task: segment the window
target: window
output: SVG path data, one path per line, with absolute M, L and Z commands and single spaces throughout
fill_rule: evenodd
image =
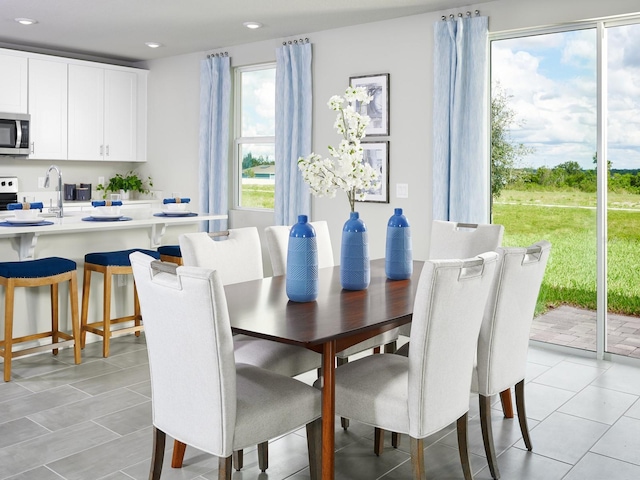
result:
M 256 66 L 237 68 L 235 72 L 235 90 L 234 179 L 234 207 L 239 208 L 264 209 L 274 210 L 275 167 L 275 63 Z

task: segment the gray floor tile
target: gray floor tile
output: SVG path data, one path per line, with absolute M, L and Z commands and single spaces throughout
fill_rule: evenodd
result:
M 563 480 L 600 480 L 605 479 L 614 480 L 637 480 L 640 476 L 640 466 L 635 465 L 596 454 L 592 453 L 587 453 L 572 469 L 568 475 Z
M 152 395 L 151 392 L 151 386 L 150 380 L 145 381 L 140 383 L 127 386 L 126 388 L 130 390 L 140 394 L 150 399 Z
M 549 370 L 552 367 L 531 362 L 527 362 L 525 380 L 527 382 L 534 380 L 539 376 Z
M 116 472 L 114 473 L 106 476 L 99 479 L 100 480 L 132 480 L 130 476 L 125 474 L 121 472 Z
M 148 355 L 145 347 L 137 350 L 116 355 L 110 355 L 110 357 L 104 360 L 105 362 L 116 366 L 120 368 L 127 368 L 132 367 L 137 365 L 141 365 L 148 364 Z
M 49 433 L 49 430 L 34 422 L 24 417 L 15 420 L 0 424 L 0 449 L 7 446 L 37 437 Z
M 12 360 L 12 367 L 11 371 L 13 380 L 15 380 L 37 376 L 63 369 L 68 367 L 69 365 L 59 359 L 63 351 L 68 349 L 62 349 L 56 357 L 51 353 L 45 353 L 37 355 L 25 356 Z
M 116 438 L 96 446 L 87 445 L 84 450 L 47 463 L 49 468 L 68 480 L 86 480 L 92 478 L 100 478 L 138 463 L 143 459 L 150 458 L 152 441 L 151 427 L 123 437 Z M 94 428 L 100 428 L 94 424 Z M 99 457 L 100 461 L 96 461 Z
M 534 346 L 530 346 L 527 358 L 529 362 L 535 363 L 551 367 L 558 364 L 567 358 L 567 354 L 562 353 Z
M 144 381 L 149 380 L 149 368 L 147 364 L 130 368 L 119 370 L 72 384 L 74 387 L 91 395 L 96 395 L 120 388 L 137 384 Z
M 538 420 L 542 420 L 548 416 L 574 396 L 574 393 L 567 390 L 561 389 L 540 384 L 533 382 L 525 384 L 525 402 L 527 413 L 527 418 Z
M 531 430 L 530 434 L 534 451 L 538 454 L 560 461 L 572 464 L 576 463 L 600 438 L 604 434 L 608 427 L 604 424 L 560 413 L 554 413 Z M 521 439 L 514 445 L 519 448 L 525 449 L 524 443 Z
M 603 455 L 637 465 L 640 465 L 640 420 L 628 417 L 621 417 L 593 447 L 590 451 Z
M 638 400 L 625 412 L 625 416 L 631 417 L 633 418 L 640 419 L 640 400 Z
M 616 422 L 629 408 L 638 398 L 637 396 L 598 387 L 589 386 L 580 392 L 557 410 L 560 412 L 565 413 L 610 425 Z
M 593 382 L 592 385 L 637 395 L 640 395 L 640 368 L 634 366 L 619 364 L 615 364 Z
M 39 466 L 58 460 L 82 451 L 95 445 L 101 445 L 114 439 L 117 435 L 91 422 L 85 423 L 44 435 L 31 440 L 0 449 L 0 463 L 2 467 L 0 478 L 4 478 L 33 469 Z M 100 456 L 90 460 L 96 464 L 96 458 L 100 458 L 101 462 L 105 460 Z M 93 477 L 87 476 L 84 480 Z M 109 473 L 118 469 L 112 469 Z
M 16 382 L 15 380 L 10 382 L 4 382 L 0 384 L 0 409 L 3 402 L 7 402 L 23 397 L 28 396 L 34 392 Z
M 87 398 L 87 394 L 69 386 L 65 385 L 42 393 L 34 393 L 28 396 L 22 397 L 17 401 L 11 402 L 5 402 L 0 409 L 0 423 L 8 421 L 53 408 L 71 403 Z
M 515 448 L 511 448 L 497 458 L 498 468 L 502 479 L 533 480 L 558 480 L 563 479 L 572 466 L 569 464 L 539 455 L 535 451 L 531 452 Z M 493 479 L 487 466 L 473 478 L 477 480 L 488 480 Z
M 373 451 L 373 444 L 370 439 L 358 438 L 349 445 L 337 451 L 335 457 L 335 477 L 340 478 L 356 480 L 369 480 L 381 477 L 392 470 L 400 463 L 408 459 L 410 455 L 398 449 L 386 448 L 381 456 L 376 456 Z
M 116 411 L 107 415 L 95 418 L 94 422 L 107 428 L 123 436 L 145 428 L 152 424 L 151 402 L 147 400 L 143 403 Z
M 566 361 L 564 361 L 549 369 L 548 371 L 538 376 L 534 381 L 536 383 L 577 392 L 587 386 L 599 376 L 607 371 L 600 368 L 578 364 Z
M 91 363 L 84 363 L 77 365 L 65 366 L 65 368 L 19 380 L 17 382 L 27 388 L 36 392 L 40 392 L 64 385 L 70 384 L 120 370 L 118 367 L 102 362 L 93 362 Z
M 46 467 L 42 466 L 29 471 L 11 477 L 7 480 L 64 480 L 60 476 Z

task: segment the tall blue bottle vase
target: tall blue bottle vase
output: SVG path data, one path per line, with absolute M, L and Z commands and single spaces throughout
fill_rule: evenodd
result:
M 313 226 L 308 223 L 307 215 L 300 215 L 296 224 L 291 228 L 288 244 L 286 272 L 286 292 L 289 299 L 295 302 L 311 302 L 316 300 L 318 295 L 318 258 L 316 234 Z
M 342 233 L 340 275 L 342 288 L 348 290 L 364 290 L 369 286 L 370 280 L 370 265 L 368 241 L 368 233 L 365 224 L 359 217 L 359 212 L 351 212 L 349 220 L 344 225 Z
M 395 208 L 393 216 L 389 219 L 387 227 L 385 265 L 385 270 L 387 278 L 394 280 L 401 280 L 410 278 L 413 272 L 412 250 L 411 233 L 409 224 L 401 208 Z

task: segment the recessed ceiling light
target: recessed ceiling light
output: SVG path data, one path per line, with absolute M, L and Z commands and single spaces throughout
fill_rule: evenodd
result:
M 30 25 L 38 23 L 38 21 L 34 19 L 26 18 L 16 18 L 15 21 L 23 25 Z
M 157 42 L 147 42 L 144 44 L 151 48 L 157 48 L 162 46 L 162 44 Z
M 262 24 L 258 22 L 254 22 L 250 21 L 251 22 L 244 22 L 243 25 L 244 26 L 247 28 L 252 29 L 257 29 L 262 27 L 263 26 Z

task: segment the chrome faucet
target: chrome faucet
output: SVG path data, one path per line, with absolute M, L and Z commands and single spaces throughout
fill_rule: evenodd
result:
M 58 208 L 49 208 L 49 212 L 55 212 L 57 218 L 63 218 L 63 198 L 62 179 L 62 175 L 60 169 L 55 165 L 51 165 L 47 171 L 45 180 L 44 185 L 45 188 L 48 188 L 50 183 L 50 173 L 53 169 L 57 172 L 58 178 Z

